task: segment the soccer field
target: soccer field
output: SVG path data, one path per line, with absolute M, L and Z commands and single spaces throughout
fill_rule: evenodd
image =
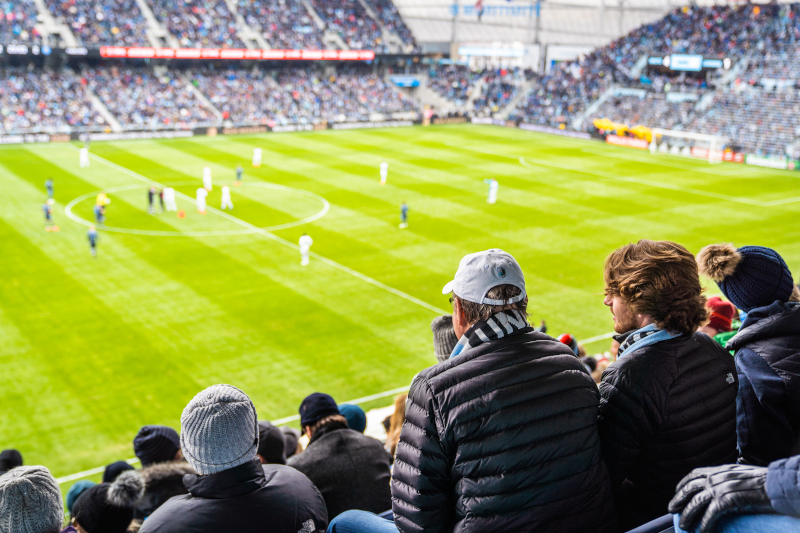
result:
M 464 254 L 497 246 L 513 254 L 522 265 L 528 286 L 532 323 L 546 318 L 550 335 L 568 331 L 583 340 L 610 332 L 612 317 L 602 303 L 602 262 L 615 247 L 643 238 L 676 240 L 695 252 L 708 243 L 726 241 L 775 247 L 796 271 L 800 260 L 797 214 L 800 204 L 800 173 L 705 162 L 499 127 L 465 125 L 94 143 L 90 169 L 79 169 L 77 143 L 0 147 L 0 343 L 0 448 L 20 448 L 27 464 L 45 464 L 59 477 L 133 456 L 131 439 L 144 423 L 179 427 L 181 410 L 196 393 L 214 383 L 231 383 L 252 396 L 260 418 L 273 420 L 295 415 L 301 398 L 314 391 L 327 392 L 341 402 L 407 386 L 417 371 L 434 363 L 430 321 L 451 308 L 441 292 Z M 151 183 L 174 185 L 186 217 L 147 214 L 147 189 Z M 82 219 L 91 222 L 94 199 L 100 190 L 108 191 L 107 231 L 101 231 L 98 258 L 91 257 Z M 198 214 L 192 201 L 206 165 L 212 169 L 214 184 L 207 215 Z M 47 177 L 55 180 L 54 216 L 60 232 L 45 232 L 42 208 Z M 221 184 L 234 182 L 236 164 L 244 166 L 244 186 L 232 187 L 234 211 L 219 212 Z M 304 231 L 314 239 L 312 262 L 303 268 L 295 245 Z M 487 205 L 485 178 L 496 177 L 500 185 L 497 205 Z M 410 205 L 409 228 L 398 228 L 401 201 Z M 380 186 L 378 169 L 381 161 L 389 162 L 388 184 Z M 256 169 L 250 163 L 254 147 L 263 148 L 263 165 Z M 607 349 L 607 339 L 588 345 L 590 353 Z M 363 405 L 367 409 L 392 402 L 389 396 Z

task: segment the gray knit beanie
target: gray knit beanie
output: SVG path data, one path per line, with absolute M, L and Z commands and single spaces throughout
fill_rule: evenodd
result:
M 452 315 L 444 315 L 435 318 L 431 324 L 431 328 L 433 332 L 434 340 L 434 351 L 436 359 L 440 363 L 444 362 L 448 360 L 454 348 L 458 341 L 453 328 Z
M 64 516 L 63 503 L 58 484 L 47 468 L 40 466 L 20 466 L 9 471 L 0 477 L 0 530 L 4 533 L 56 533 L 60 531 Z
M 257 454 L 258 440 L 258 428 L 256 411 L 253 404 L 247 395 L 236 387 L 222 384 L 209 387 L 195 396 L 184 409 L 181 419 L 181 447 L 188 462 L 201 476 L 227 470 L 254 460 Z

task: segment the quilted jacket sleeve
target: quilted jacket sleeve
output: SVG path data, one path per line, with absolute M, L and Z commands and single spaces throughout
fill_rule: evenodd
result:
M 650 400 L 650 395 L 641 386 L 648 380 L 638 379 L 633 368 L 614 365 L 606 371 L 599 386 L 601 397 L 598 415 L 598 426 L 602 453 L 611 478 L 613 491 L 617 492 L 628 475 L 631 467 L 638 459 L 644 442 L 653 434 L 651 424 L 653 407 Z
M 432 533 L 452 531 L 454 522 L 454 503 L 452 497 L 454 489 L 449 474 L 449 459 L 444 450 L 439 431 L 441 424 L 438 406 L 427 382 L 423 376 L 417 376 L 411 386 L 406 405 L 406 416 L 397 449 L 393 472 L 392 487 L 393 509 L 396 525 L 400 532 L 406 533 L 423 531 Z
M 769 466 L 766 483 L 766 489 L 773 507 L 780 514 L 800 517 L 800 455 L 773 462 Z

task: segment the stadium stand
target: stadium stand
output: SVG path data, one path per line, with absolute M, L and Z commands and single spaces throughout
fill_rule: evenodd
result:
M 0 115 L 5 133 L 18 133 L 31 131 L 54 132 L 67 132 L 74 127 L 85 129 L 95 129 L 106 125 L 105 121 L 90 102 L 86 79 L 78 76 L 69 70 L 57 71 L 41 71 L 29 72 L 26 68 L 14 67 L 0 68 Z
M 54 16 L 67 22 L 76 38 L 84 45 L 147 45 L 146 33 L 147 23 L 135 0 L 116 0 L 112 2 L 104 0 L 46 0 L 47 7 Z
M 377 22 L 369 16 L 359 0 L 311 0 L 312 6 L 325 23 L 328 29 L 339 35 L 350 49 L 370 49 L 379 52 L 387 51 L 387 47 L 383 40 L 382 32 Z
M 178 40 L 181 46 L 197 48 L 206 47 L 231 48 L 247 48 L 238 36 L 236 20 L 224 0 L 199 0 L 187 2 L 183 0 L 153 0 L 151 4 L 155 15 Z
M 254 28 L 259 28 L 265 38 L 274 49 L 325 49 L 322 39 L 322 32 L 316 27 L 312 18 L 303 3 L 298 0 L 282 0 L 278 2 L 273 2 L 265 0 L 239 0 L 237 8 L 239 13 L 243 16 L 248 25 Z
M 474 100 L 473 107 L 476 114 L 483 113 L 489 115 L 498 112 L 503 108 L 514 98 L 529 76 L 533 76 L 533 72 L 524 72 L 519 69 L 512 70 L 502 69 L 498 69 L 484 73 L 482 77 L 481 94 Z
M 467 99 L 471 94 L 477 81 L 480 77 L 480 73 L 470 70 L 467 66 L 461 65 L 437 65 L 429 69 L 428 76 L 428 86 L 438 94 L 457 105 L 464 105 Z
M 222 113 L 224 119 L 243 124 L 259 124 L 271 122 L 285 123 L 289 122 L 286 111 L 292 108 L 294 102 L 290 94 L 277 85 L 271 77 L 260 71 L 229 70 L 223 73 L 216 73 L 208 71 L 200 71 L 194 74 L 193 79 L 199 88 Z
M 395 32 L 410 52 L 418 49 L 413 35 L 402 19 L 394 3 L 390 0 L 365 0 L 376 14 L 385 28 L 390 31 Z
M 604 101 L 595 112 L 585 119 L 583 129 L 591 129 L 592 120 L 598 118 L 607 118 L 615 122 L 623 123 L 629 126 L 642 125 L 652 128 L 672 129 L 687 119 L 695 106 L 695 101 L 670 102 L 664 93 L 647 92 L 644 98 L 634 95 L 622 95 L 610 98 Z
M 0 44 L 41 43 L 41 37 L 35 27 L 37 15 L 37 9 L 35 3 L 31 0 L 14 1 L 10 0 L 5 0 L 0 3 Z
M 215 113 L 199 99 L 180 76 L 170 75 L 157 76 L 147 69 L 122 69 L 115 67 L 88 70 L 86 74 L 90 86 L 102 100 L 110 112 L 128 129 L 161 129 L 179 126 L 185 127 L 215 122 Z

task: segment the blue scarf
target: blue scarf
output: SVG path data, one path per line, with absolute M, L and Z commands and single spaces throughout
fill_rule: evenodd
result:
M 655 324 L 650 324 L 629 334 L 625 340 L 621 344 L 618 351 L 618 359 L 622 357 L 627 353 L 632 352 L 640 348 L 680 336 L 680 333 L 673 333 L 666 330 L 659 330 Z

